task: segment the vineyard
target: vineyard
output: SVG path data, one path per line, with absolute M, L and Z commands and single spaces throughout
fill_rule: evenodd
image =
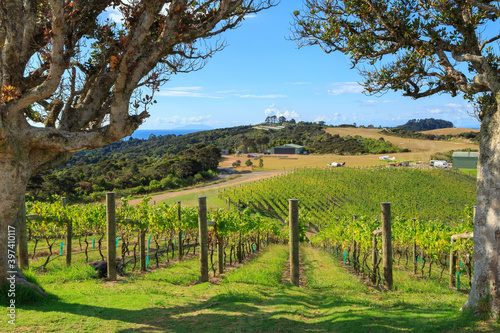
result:
M 118 260 L 119 272 L 125 273 L 128 264 L 133 271 L 140 265 L 141 270 L 146 270 L 149 266 L 150 259 L 155 261 L 157 268 L 161 260 L 168 260 L 174 257 L 176 250 L 179 257 L 192 253 L 196 254 L 196 248 L 199 244 L 198 236 L 198 210 L 193 207 L 181 208 L 181 203 L 170 205 L 165 204 L 149 205 L 150 197 L 146 197 L 135 207 L 128 204 L 127 200 L 120 200 L 116 210 L 116 247 L 120 253 Z M 98 252 L 101 260 L 105 260 L 106 216 L 106 205 L 102 204 L 66 206 L 61 199 L 53 203 L 27 202 L 28 253 L 32 260 L 38 256 L 37 251 L 43 253 L 44 260 L 36 269 L 43 269 L 53 260 L 62 256 L 65 248 L 64 241 L 77 243 L 77 251 L 72 255 L 83 255 L 89 263 L 89 252 Z M 236 261 L 241 262 L 246 255 L 259 249 L 261 245 L 284 237 L 281 223 L 260 214 L 253 214 L 249 209 L 238 212 L 219 209 L 208 210 L 207 218 L 214 223 L 214 227 L 208 234 L 211 268 L 215 272 L 219 262 L 212 256 L 218 244 L 223 244 L 223 264 L 231 264 Z M 66 257 L 75 247 L 66 250 Z
M 410 264 L 414 273 L 440 279 L 449 274 L 450 285 L 470 289 L 473 273 L 472 248 L 473 207 L 475 203 L 475 180 L 468 176 L 450 171 L 403 168 L 391 169 L 385 168 L 357 169 L 339 168 L 335 169 L 303 169 L 246 186 L 220 192 L 219 197 L 230 204 L 253 208 L 269 216 L 285 221 L 287 217 L 287 198 L 298 198 L 300 203 L 302 223 L 307 222 L 310 226 L 319 230 L 311 239 L 316 246 L 321 246 L 335 254 L 346 264 L 350 265 L 356 273 L 368 275 L 375 284 L 383 284 L 379 266 L 382 252 L 381 243 L 376 241 L 374 233 L 381 225 L 380 206 L 381 201 L 391 202 L 392 211 L 392 247 L 396 262 L 406 267 Z M 465 235 L 452 242 L 451 235 Z
M 374 234 L 381 225 L 380 201 L 392 202 L 392 249 L 396 263 L 424 276 L 442 278 L 448 274 L 451 287 L 469 288 L 473 277 L 472 246 L 473 207 L 475 199 L 475 181 L 462 173 L 435 170 L 373 168 L 367 169 L 339 168 L 335 169 L 303 169 L 243 186 L 222 190 L 218 197 L 237 209 L 210 209 L 206 217 L 216 225 L 208 234 L 211 269 L 215 273 L 217 266 L 241 262 L 246 255 L 257 250 L 269 240 L 287 242 L 288 198 L 298 198 L 300 205 L 300 239 L 305 242 L 307 230 L 312 231 L 311 242 L 333 253 L 357 273 L 368 276 L 374 284 L 382 286 L 384 282 L 380 267 L 382 248 Z M 119 273 L 125 273 L 127 269 L 149 269 L 150 261 L 158 267 L 161 262 L 174 258 L 176 251 L 179 258 L 191 251 L 195 254 L 199 241 L 197 208 L 171 204 L 149 205 L 150 197 L 146 197 L 135 207 L 123 199 L 118 203 L 116 211 L 116 243 Z M 104 204 L 67 206 L 60 200 L 52 203 L 27 202 L 29 256 L 33 259 L 43 252 L 43 259 L 36 268 L 43 269 L 53 260 L 63 255 L 65 240 L 67 258 L 69 252 L 85 256 L 85 262 L 89 262 L 89 252 L 97 252 L 101 260 L 105 260 L 106 208 Z M 458 234 L 465 235 L 452 242 L 451 237 Z M 213 256 L 220 251 L 222 256 Z M 69 266 L 72 259 L 66 259 Z
M 251 184 L 222 190 L 218 196 L 228 204 L 228 209 L 212 209 L 203 214 L 203 201 L 199 201 L 199 207 L 182 207 L 181 203 L 152 205 L 148 197 L 134 207 L 125 200 L 118 200 L 111 216 L 109 204 L 68 206 L 61 200 L 51 203 L 27 202 L 27 233 L 30 267 L 25 273 L 60 299 L 24 306 L 19 313 L 21 327 L 52 330 L 64 326 L 66 331 L 99 331 L 133 330 L 188 331 L 204 327 L 211 331 L 289 331 L 293 329 L 327 331 L 384 331 L 388 329 L 428 331 L 475 331 L 479 327 L 467 316 L 458 316 L 458 308 L 464 303 L 473 275 L 472 240 L 474 181 L 465 175 L 453 172 L 406 169 L 338 169 L 332 170 L 300 170 Z M 95 271 L 85 264 L 108 259 L 109 245 L 117 251 L 117 263 L 125 277 L 115 282 L 94 279 Z M 289 246 L 275 244 L 289 244 L 288 219 L 296 226 L 297 217 L 303 244 L 300 248 L 300 280 L 293 282 L 294 255 L 292 251 L 295 235 Z M 209 266 L 213 274 L 208 283 L 202 283 L 203 239 L 208 241 Z M 116 222 L 116 239 L 108 237 L 109 220 Z M 68 242 L 75 261 L 69 268 L 64 263 L 64 253 L 68 264 Z M 292 198 L 298 198 L 299 212 L 292 212 Z M 208 227 L 208 235 L 200 230 L 202 219 Z M 386 267 L 389 260 L 391 264 L 391 276 L 387 275 Z

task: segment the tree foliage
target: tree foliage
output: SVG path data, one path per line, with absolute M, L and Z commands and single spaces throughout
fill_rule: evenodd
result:
M 20 1 L 9 0 L 0 2 L 0 46 L 2 51 L 0 61 L 0 112 L 3 120 L 0 126 L 0 142 L 8 144 L 11 148 L 23 144 L 31 155 L 34 174 L 58 165 L 69 158 L 75 151 L 103 146 L 129 135 L 149 116 L 148 109 L 155 102 L 154 97 L 161 84 L 169 80 L 172 74 L 201 69 L 208 58 L 225 47 L 223 42 L 209 42 L 211 38 L 237 26 L 249 14 L 274 6 L 274 0 L 147 0 L 100 0 L 36 0 Z M 111 8 L 119 12 L 122 18 L 118 24 L 107 17 Z M 0 152 L 10 150 L 5 145 Z
M 487 24 L 496 21 L 500 14 L 499 1 L 443 1 L 425 0 L 421 1 L 389 0 L 376 1 L 368 0 L 346 0 L 342 1 L 320 0 L 305 0 L 305 11 L 295 11 L 295 39 L 302 45 L 317 45 L 327 52 L 339 51 L 350 56 L 353 67 L 358 67 L 365 80 L 363 84 L 366 92 L 370 94 L 380 94 L 389 91 L 403 91 L 404 95 L 419 98 L 446 92 L 454 96 L 460 91 L 470 98 L 479 93 L 496 92 L 500 88 L 497 82 L 500 60 L 497 54 L 497 42 L 500 36 L 494 29 L 487 29 Z
M 437 129 L 444 128 L 452 128 L 453 124 L 452 122 L 439 119 L 429 118 L 424 119 L 413 119 L 409 120 L 406 124 L 398 126 L 397 128 L 402 129 L 408 131 L 424 131 Z

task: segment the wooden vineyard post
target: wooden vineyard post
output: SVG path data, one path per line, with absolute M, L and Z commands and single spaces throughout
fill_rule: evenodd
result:
M 377 284 L 377 275 L 376 271 L 377 271 L 378 258 L 377 237 L 378 236 L 380 236 L 381 232 L 381 231 L 378 227 L 377 230 L 373 231 L 372 242 L 372 263 L 371 261 L 372 267 L 371 281 L 373 284 Z
M 206 197 L 201 195 L 198 199 L 199 208 L 198 206 L 199 237 L 200 243 L 200 282 L 208 282 L 208 243 L 207 220 L 207 214 Z
M 257 233 L 256 248 L 256 252 L 259 252 L 260 250 L 260 230 L 258 230 Z
M 71 266 L 72 256 L 72 252 L 71 254 L 72 248 L 72 221 L 68 218 L 66 221 L 66 228 L 67 226 L 66 235 L 66 264 L 68 267 Z M 63 203 L 63 207 L 65 208 L 67 203 L 66 198 L 67 197 L 62 197 Z
M 457 287 L 456 282 L 456 274 L 457 256 L 456 251 L 453 250 L 453 245 L 456 240 L 460 239 L 464 239 L 473 238 L 473 233 L 466 232 L 466 233 L 459 234 L 453 235 L 452 234 L 450 244 L 451 246 L 450 251 L 449 272 L 449 288 L 453 288 Z
M 224 245 L 223 238 L 218 235 L 218 232 L 217 235 L 217 254 L 218 266 L 218 270 L 219 274 L 223 274 L 224 272 Z M 217 226 L 214 227 L 217 228 Z
M 178 256 L 179 260 L 182 260 L 183 255 L 182 236 L 182 231 L 180 227 L 179 228 L 178 237 Z M 181 225 L 181 201 L 177 201 L 178 205 L 178 211 L 177 218 L 179 223 L 179 227 Z
M 413 241 L 412 249 L 413 263 L 413 273 L 416 274 L 417 274 L 417 264 L 418 266 L 417 260 L 417 256 L 416 241 L 414 236 Z M 414 233 L 415 231 L 415 224 L 416 218 L 412 218 L 412 224 Z
M 237 255 L 238 263 L 240 263 L 241 264 L 243 259 L 242 250 L 242 235 L 240 230 L 239 237 L 237 247 Z
M 106 192 L 106 209 L 107 231 L 107 266 L 108 278 L 111 280 L 116 280 L 116 225 L 115 202 L 115 192 Z
M 355 237 L 355 234 L 353 234 L 353 240 L 352 245 L 353 249 L 352 258 L 352 267 L 357 274 L 359 268 L 358 266 L 357 259 L 358 250 L 357 252 L 357 250 L 358 246 L 356 241 L 354 237 Z M 357 219 L 357 215 L 355 213 L 353 216 L 353 223 L 355 223 Z
M 146 230 L 140 229 L 139 232 L 139 239 L 140 259 L 140 271 L 144 273 L 147 269 L 146 264 L 146 240 L 145 242 L 146 236 Z
M 18 217 L 19 227 L 19 236 L 18 253 L 18 257 L 19 265 L 21 269 L 28 269 L 29 267 L 28 239 L 27 224 L 26 212 L 25 205 L 25 199 L 23 199 L 22 207 L 25 208 L 21 210 Z
M 392 245 L 391 240 L 392 236 L 391 229 L 391 208 L 390 203 L 384 202 L 386 203 L 381 203 L 382 211 L 382 246 L 383 256 L 382 260 L 383 264 L 383 270 L 384 286 L 389 290 L 393 290 L 393 282 L 392 259 Z
M 289 244 L 290 256 L 290 271 L 291 283 L 295 286 L 299 287 L 299 278 L 300 280 L 299 271 L 299 230 L 298 207 L 298 199 L 289 199 L 289 236 L 290 240 Z
M 456 272 L 456 268 L 457 258 L 456 253 L 453 249 L 453 247 L 454 239 L 452 238 L 450 242 L 451 242 L 450 254 L 449 265 L 449 288 L 455 288 L 456 286 L 456 282 L 455 278 Z

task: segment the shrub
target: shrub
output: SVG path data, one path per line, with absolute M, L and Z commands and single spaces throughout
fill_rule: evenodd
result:
M 194 182 L 197 183 L 203 182 L 204 178 L 202 174 L 198 173 L 194 176 Z

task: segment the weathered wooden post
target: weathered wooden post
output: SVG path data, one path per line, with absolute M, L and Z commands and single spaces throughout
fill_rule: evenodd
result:
M 182 236 L 182 231 L 180 227 L 179 227 L 178 238 L 178 256 L 179 260 L 182 260 L 183 255 Z M 177 201 L 178 205 L 178 214 L 177 218 L 179 223 L 179 226 L 181 225 L 181 201 Z
M 392 239 L 391 226 L 391 208 L 390 203 L 385 202 L 381 203 L 382 211 L 382 234 L 383 264 L 383 271 L 384 283 L 385 287 L 389 290 L 393 290 L 393 282 L 392 259 L 392 244 L 391 237 Z
M 353 249 L 352 258 L 352 267 L 357 274 L 358 270 L 357 256 L 358 250 L 357 252 L 358 247 L 357 243 L 354 237 L 355 237 L 355 232 L 353 235 L 353 240 L 352 245 Z M 357 214 L 353 214 L 353 223 L 355 223 L 357 219 Z
M 27 225 L 27 221 L 25 204 L 25 200 L 23 197 L 22 208 L 19 212 L 18 218 L 19 230 L 18 256 L 19 267 L 22 269 L 28 269 L 29 267 L 28 239 Z
M 450 250 L 449 271 L 449 288 L 455 288 L 456 286 L 456 275 L 457 255 L 455 250 L 454 252 L 453 246 L 454 242 L 459 239 L 464 239 L 473 238 L 473 233 L 465 232 L 465 233 L 453 235 L 452 234 L 450 244 L 451 246 Z
M 111 280 L 116 280 L 116 225 L 115 202 L 115 192 L 106 192 L 106 208 L 107 230 L 107 266 L 108 278 Z
M 414 236 L 413 238 L 412 252 L 413 260 L 413 273 L 416 274 L 417 274 L 417 265 L 418 267 L 417 258 L 417 254 L 416 241 Z M 412 218 L 412 224 L 414 233 L 415 231 L 415 226 L 416 218 Z
M 71 266 L 72 254 L 71 255 L 72 247 L 72 221 L 69 219 L 65 221 L 66 223 L 66 264 L 68 267 Z M 62 197 L 63 202 L 62 200 L 63 208 L 65 208 L 67 204 L 67 202 L 66 197 Z
M 198 206 L 199 237 L 200 241 L 200 282 L 208 282 L 208 245 L 207 222 L 207 214 L 206 197 L 201 195 L 198 199 L 199 208 Z
M 219 274 L 223 274 L 224 272 L 224 245 L 223 238 L 219 237 L 221 236 L 216 236 L 218 237 L 217 242 L 217 250 L 218 270 Z M 216 228 L 217 228 L 216 224 L 215 227 Z
M 299 230 L 298 207 L 298 199 L 289 199 L 289 236 L 290 240 L 289 244 L 290 256 L 290 271 L 291 283 L 295 286 L 299 287 L 299 278 L 300 280 L 299 271 Z
M 145 242 L 146 236 L 146 230 L 140 229 L 139 232 L 139 239 L 140 259 L 140 271 L 144 273 L 147 269 L 146 260 L 146 240 Z
M 449 263 L 449 288 L 455 288 L 456 286 L 456 276 L 455 278 L 456 272 L 456 266 L 457 260 L 456 251 L 454 251 L 453 246 L 454 241 L 455 241 L 452 236 L 450 243 L 451 242 L 450 254 Z
M 373 284 L 377 284 L 377 273 L 376 273 L 378 261 L 377 237 L 381 235 L 382 231 L 382 230 L 378 228 L 373 232 L 372 241 L 372 262 L 371 260 L 372 268 L 371 281 Z

